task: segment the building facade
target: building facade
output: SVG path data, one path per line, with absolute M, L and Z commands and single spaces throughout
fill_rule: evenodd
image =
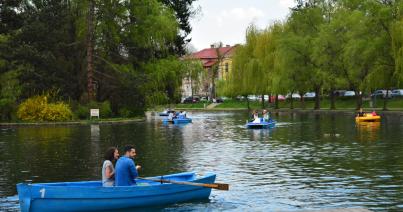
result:
M 194 53 L 187 57 L 193 59 L 197 59 L 201 61 L 204 69 L 204 73 L 201 73 L 197 79 L 192 79 L 189 77 L 185 77 L 182 82 L 182 98 L 192 96 L 192 88 L 194 96 L 206 97 L 210 96 L 211 91 L 213 88 L 212 81 L 212 77 L 214 77 L 216 82 L 219 80 L 226 80 L 231 72 L 232 70 L 232 56 L 236 49 L 236 45 L 234 46 L 227 45 L 224 47 L 216 47 L 212 44 L 210 47 Z

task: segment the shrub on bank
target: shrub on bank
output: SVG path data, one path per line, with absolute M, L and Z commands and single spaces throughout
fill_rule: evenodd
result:
M 26 100 L 19 105 L 17 112 L 17 116 L 20 120 L 25 121 L 64 121 L 71 120 L 73 116 L 70 106 L 62 102 L 50 103 L 48 102 L 49 96 L 47 95 L 40 95 L 38 96 L 34 96 Z

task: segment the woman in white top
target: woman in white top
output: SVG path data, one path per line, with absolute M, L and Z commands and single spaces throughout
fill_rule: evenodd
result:
M 258 112 L 255 110 L 253 117 L 254 118 L 253 123 L 260 123 L 261 121 L 258 115 Z
M 102 173 L 102 184 L 107 187 L 110 186 L 114 186 L 114 177 L 115 173 L 114 168 L 114 164 L 119 157 L 118 149 L 115 147 L 110 147 L 105 154 L 104 159 L 106 160 L 103 162 Z

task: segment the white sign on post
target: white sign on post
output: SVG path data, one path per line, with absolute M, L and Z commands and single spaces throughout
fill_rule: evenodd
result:
M 99 120 L 99 109 L 90 109 L 90 119 L 93 117 L 97 117 Z

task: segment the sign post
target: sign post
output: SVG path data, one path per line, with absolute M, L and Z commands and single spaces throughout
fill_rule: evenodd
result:
M 92 117 L 97 117 L 99 120 L 99 109 L 90 109 L 90 119 L 92 119 Z

